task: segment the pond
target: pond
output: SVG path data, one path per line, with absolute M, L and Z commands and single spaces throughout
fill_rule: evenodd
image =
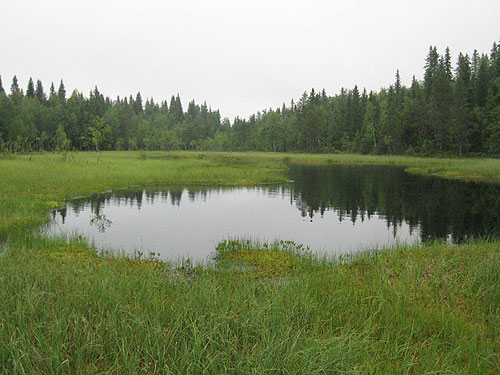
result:
M 433 239 L 443 239 L 457 243 L 477 236 L 494 236 L 499 232 L 500 214 L 500 185 L 484 183 L 456 181 L 408 174 L 401 167 L 328 165 L 316 166 L 292 165 L 288 171 L 291 182 L 283 185 L 262 185 L 247 187 L 233 187 L 188 185 L 180 186 L 168 185 L 116 190 L 70 201 L 65 208 L 55 211 L 48 232 L 52 234 L 80 234 L 90 239 L 99 248 L 122 250 L 130 254 L 137 252 L 147 255 L 153 251 L 161 259 L 173 261 L 188 257 L 195 262 L 209 260 L 219 242 L 225 239 L 242 238 L 260 241 L 289 240 L 302 244 L 319 253 L 336 254 L 390 246 L 396 243 L 412 243 Z

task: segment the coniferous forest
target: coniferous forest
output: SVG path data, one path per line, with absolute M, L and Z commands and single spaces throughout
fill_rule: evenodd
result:
M 377 92 L 369 92 L 356 86 L 349 90 L 343 88 L 335 96 L 328 96 L 324 90 L 304 92 L 298 101 L 256 113 L 247 119 L 222 119 L 219 110 L 213 110 L 205 103 L 200 105 L 191 100 L 185 109 L 178 94 L 168 101 L 155 102 L 152 98 L 143 99 L 140 93 L 126 98 L 109 99 L 95 87 L 87 96 L 76 90 L 68 94 L 61 79 L 57 89 L 52 83 L 47 93 L 40 80 L 29 79 L 26 89 L 21 88 L 15 75 L 9 88 L 0 80 L 0 150 L 6 152 L 23 152 L 43 150 L 178 150 L 342 152 L 389 154 L 446 155 L 500 155 L 500 46 L 494 42 L 490 54 L 459 54 L 456 62 L 452 62 L 449 48 L 440 54 L 436 47 L 430 47 L 425 61 L 423 80 L 413 78 L 410 87 L 403 86 L 397 71 L 393 83 Z

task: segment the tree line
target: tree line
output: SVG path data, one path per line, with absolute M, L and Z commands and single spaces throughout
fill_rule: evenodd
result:
M 298 101 L 277 108 L 260 111 L 246 119 L 236 117 L 232 123 L 204 103 L 200 105 L 190 101 L 185 112 L 179 94 L 159 103 L 148 97 L 144 104 L 141 94 L 113 100 L 101 94 L 96 86 L 87 97 L 75 89 L 68 98 L 62 79 L 56 91 L 53 83 L 46 95 L 41 81 L 30 79 L 25 90 L 20 88 L 15 75 L 8 93 L 4 90 L 0 76 L 0 150 L 11 152 L 42 150 L 185 150 L 254 151 L 351 152 L 384 154 L 459 155 L 500 155 L 500 45 L 494 42 L 490 54 L 459 54 L 456 64 L 452 64 L 449 48 L 439 55 L 436 47 L 431 46 L 425 61 L 423 80 L 417 80 L 414 75 L 410 88 L 402 85 L 398 70 L 393 84 L 376 92 L 361 90 L 356 86 L 350 90 L 343 89 L 335 96 L 328 96 L 324 90 L 305 92 Z

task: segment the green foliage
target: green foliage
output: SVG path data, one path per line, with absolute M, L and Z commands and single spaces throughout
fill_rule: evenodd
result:
M 58 125 L 62 123 L 73 148 L 80 150 L 138 150 L 197 150 L 298 152 L 327 153 L 333 150 L 380 154 L 401 154 L 414 153 L 428 156 L 454 154 L 461 156 L 483 154 L 499 155 L 498 109 L 500 105 L 500 59 L 499 46 L 495 43 L 489 56 L 476 51 L 470 56 L 459 53 L 455 72 L 452 68 L 451 53 L 447 48 L 441 56 L 435 46 L 431 46 L 425 61 L 423 81 L 419 82 L 414 77 L 410 87 L 404 87 L 398 70 L 393 84 L 376 92 L 360 91 L 357 85 L 351 90 L 342 88 L 339 94 L 327 96 L 325 90 L 304 92 L 298 102 L 260 111 L 246 119 L 236 117 L 232 123 L 204 103 L 200 105 L 191 100 L 184 112 L 180 96 L 172 95 L 169 103 L 165 100 L 158 104 L 151 98 L 143 99 L 140 93 L 113 100 L 105 96 L 95 87 L 87 97 L 75 90 L 68 99 L 62 79 L 57 93 L 52 85 L 48 100 L 39 79 L 35 85 L 30 77 L 25 97 L 14 75 L 10 93 L 0 101 L 0 122 L 1 142 L 12 152 L 40 149 L 51 150 L 57 147 L 54 141 Z
M 101 152 L 101 147 L 107 135 L 112 129 L 108 126 L 107 126 L 102 118 L 97 118 L 95 121 L 94 126 L 89 128 L 89 132 L 91 136 L 91 140 L 95 148 L 96 152 Z
M 67 152 L 69 149 L 71 142 L 68 138 L 65 131 L 64 130 L 64 126 L 61 124 L 59 124 L 56 131 L 56 150 L 62 152 Z

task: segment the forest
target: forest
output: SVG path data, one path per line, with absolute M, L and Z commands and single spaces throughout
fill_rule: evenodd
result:
M 342 89 L 332 97 L 323 90 L 304 92 L 300 98 L 278 108 L 260 111 L 246 119 L 236 117 L 232 122 L 204 103 L 200 105 L 190 100 L 185 111 L 179 94 L 160 102 L 148 97 L 144 103 L 141 93 L 113 100 L 103 95 L 96 86 L 87 96 L 76 90 L 68 96 L 62 79 L 56 89 L 53 82 L 47 94 L 41 81 L 30 78 L 25 90 L 20 87 L 17 78 L 13 77 L 9 93 L 5 90 L 0 76 L 0 151 L 5 152 L 92 150 L 177 150 L 306 152 L 317 153 L 347 152 L 380 154 L 449 155 L 467 156 L 500 154 L 500 45 L 495 42 L 489 54 L 479 54 L 476 49 L 471 55 L 459 53 L 456 63 L 452 63 L 449 47 L 441 55 L 435 46 L 431 46 L 425 59 L 423 80 L 413 79 L 409 88 L 403 85 L 397 70 L 393 84 L 376 92 L 358 88 Z

